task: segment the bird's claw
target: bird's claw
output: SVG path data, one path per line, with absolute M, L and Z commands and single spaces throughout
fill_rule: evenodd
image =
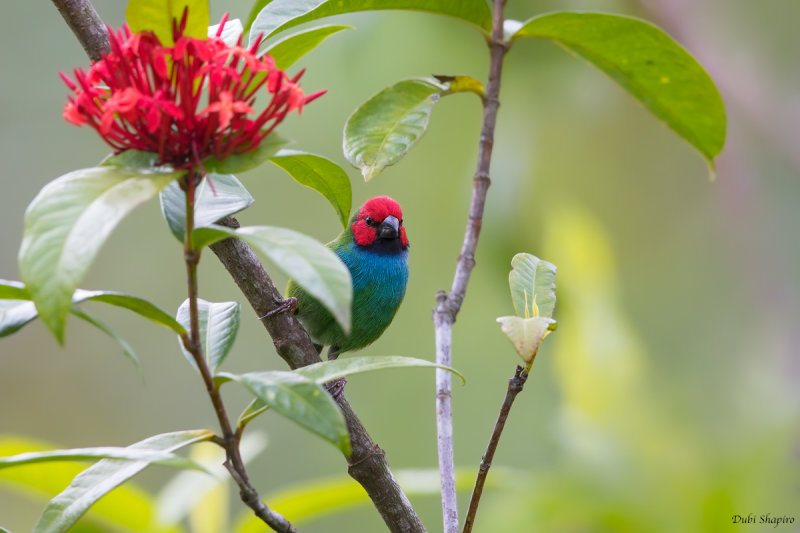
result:
M 298 302 L 297 298 L 293 297 L 291 297 L 281 300 L 277 300 L 278 306 L 264 315 L 258 318 L 261 320 L 275 315 L 281 313 L 289 311 L 295 312 L 297 308 Z
M 343 393 L 347 380 L 345 377 L 343 377 L 330 382 L 329 382 L 324 385 L 327 390 L 334 400 L 338 400 Z

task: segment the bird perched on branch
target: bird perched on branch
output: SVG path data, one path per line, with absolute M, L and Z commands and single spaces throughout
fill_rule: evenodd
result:
M 350 334 L 346 335 L 327 309 L 295 283 L 289 281 L 288 296 L 297 299 L 296 313 L 299 319 L 320 351 L 324 345 L 329 346 L 328 359 L 336 359 L 340 353 L 360 349 L 376 341 L 392 321 L 405 294 L 408 277 L 408 241 L 399 204 L 389 196 L 380 196 L 368 200 L 351 219 L 348 227 L 333 241 L 327 244 L 339 257 L 349 269 L 353 283 L 352 326 Z

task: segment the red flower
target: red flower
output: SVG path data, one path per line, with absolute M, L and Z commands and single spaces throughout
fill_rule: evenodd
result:
M 221 160 L 233 154 L 241 154 L 257 148 L 262 140 L 293 110 L 301 111 L 304 104 L 322 95 L 325 90 L 306 97 L 297 83 L 302 72 L 292 79 L 275 67 L 274 61 L 269 55 L 257 56 L 258 41 L 248 49 L 241 47 L 241 36 L 237 45 L 229 46 L 220 38 L 227 16 L 223 17 L 217 35 L 206 40 L 183 36 L 186 20 L 185 11 L 183 20 L 173 26 L 174 46 L 163 46 L 153 32 L 132 34 L 127 25 L 116 33 L 109 27 L 110 52 L 86 71 L 79 69 L 74 70 L 75 82 L 62 73 L 62 78 L 72 91 L 63 113 L 66 120 L 79 126 L 87 124 L 96 129 L 104 140 L 118 152 L 131 149 L 158 153 L 160 164 L 168 164 L 177 169 L 188 168 L 202 169 L 202 161 L 211 155 Z M 257 94 L 269 94 L 270 102 L 259 114 L 254 109 Z

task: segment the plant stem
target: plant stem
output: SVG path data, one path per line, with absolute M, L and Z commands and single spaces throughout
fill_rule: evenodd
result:
M 186 194 L 186 210 L 184 252 L 187 274 L 190 322 L 190 333 L 188 339 L 184 336 L 184 344 L 189 352 L 191 353 L 201 375 L 222 431 L 222 446 L 225 450 L 227 458 L 224 465 L 239 487 L 241 500 L 254 511 L 255 515 L 276 531 L 288 533 L 298 532 L 286 518 L 268 508 L 260 499 L 256 490 L 250 483 L 239 449 L 239 439 L 232 429 L 219 389 L 214 383 L 213 376 L 203 355 L 199 323 L 197 267 L 201 253 L 192 246 L 192 232 L 194 228 L 194 197 L 196 181 L 203 178 L 190 169 Z
M 496 450 L 509 413 L 516 396 L 523 390 L 524 385 L 528 378 L 529 365 L 526 370 L 521 366 L 517 366 L 514 376 L 509 380 L 508 388 L 493 431 L 479 467 L 478 473 L 471 497 L 465 522 L 463 533 L 470 533 L 473 527 L 483 488 Z
M 450 366 L 452 350 L 452 326 L 463 302 L 471 272 L 475 265 L 475 253 L 481 228 L 487 190 L 490 184 L 490 167 L 499 100 L 503 59 L 507 48 L 503 33 L 505 0 L 494 0 L 491 38 L 488 43 L 490 48 L 490 64 L 486 94 L 483 101 L 483 117 L 480 137 L 478 162 L 473 181 L 473 190 L 468 220 L 453 282 L 449 294 L 441 290 L 437 295 L 437 305 L 433 312 L 435 330 L 436 360 L 438 364 Z M 444 533 L 458 533 L 458 515 L 455 485 L 454 451 L 452 433 L 451 376 L 446 371 L 436 370 L 436 399 L 437 433 Z
M 106 28 L 90 1 L 58 0 L 52 0 L 54 4 L 92 61 L 97 61 L 102 58 L 102 53 L 109 51 L 108 37 Z
M 424 526 L 391 472 L 385 454 L 372 439 L 343 394 L 337 401 L 345 417 L 351 441 L 352 453 L 348 463 L 348 474 L 363 486 L 390 531 L 394 533 L 426 533 Z M 226 239 L 211 246 L 212 251 L 216 254 L 256 312 L 256 316 L 263 316 L 277 308 L 281 299 L 280 293 L 250 247 L 237 239 Z M 262 320 L 279 356 L 293 369 L 321 361 L 307 333 L 294 316 L 288 313 L 276 313 Z M 63 16 L 91 59 L 101 58 L 101 52 L 108 50 L 108 40 L 105 25 L 92 6 L 90 0 L 53 0 Z M 226 221 L 231 227 L 239 227 L 238 222 L 230 216 Z M 90 36 L 99 34 L 102 38 L 94 39 Z
M 255 311 L 256 316 L 264 317 L 261 321 L 271 337 L 277 352 L 291 368 L 298 368 L 322 361 L 307 334 L 292 313 L 270 313 L 280 305 L 282 296 L 250 247 L 238 239 L 229 238 L 211 245 L 211 249 L 219 258 Z M 348 474 L 363 487 L 382 517 L 389 531 L 396 533 L 425 533 L 425 528 L 403 491 L 394 478 L 384 452 L 372 439 L 343 394 L 336 400 L 344 415 L 350 437 L 352 453 L 348 461 Z M 231 216 L 219 222 L 229 227 L 239 228 L 238 221 Z

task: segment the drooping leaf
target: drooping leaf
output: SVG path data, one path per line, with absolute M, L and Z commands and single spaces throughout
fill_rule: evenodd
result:
M 345 171 L 334 162 L 321 156 L 292 150 L 282 150 L 270 159 L 276 165 L 284 170 L 300 184 L 315 190 L 321 194 L 329 201 L 336 211 L 343 226 L 347 226 L 352 200 L 352 194 L 350 181 Z
M 204 471 L 205 469 L 197 463 L 189 459 L 165 451 L 127 448 L 123 447 L 94 447 L 90 448 L 62 449 L 33 452 L 28 452 L 6 457 L 0 457 L 0 469 L 36 463 L 59 461 L 96 461 L 100 459 L 116 459 L 128 461 L 145 461 L 149 463 Z
M 33 302 L 28 300 L 20 300 L 4 299 L 0 301 L 0 338 L 14 333 L 33 320 L 39 315 Z
M 208 0 L 171 0 L 166 2 L 162 0 L 129 0 L 126 10 L 126 19 L 131 30 L 135 33 L 147 30 L 152 31 L 157 35 L 163 45 L 168 46 L 174 44 L 172 31 L 173 19 L 180 21 L 185 8 L 188 8 L 188 18 L 184 35 L 200 39 L 206 39 L 209 22 L 209 11 Z
M 76 476 L 65 490 L 50 501 L 34 528 L 34 533 L 61 533 L 66 531 L 98 500 L 111 490 L 123 483 L 151 464 L 149 461 L 129 461 L 114 459 L 103 459 Z M 190 430 L 162 434 L 151 437 L 127 447 L 131 449 L 168 452 L 173 452 L 190 444 L 210 439 L 214 434 L 207 430 Z
M 229 237 L 238 237 L 268 259 L 280 270 L 290 277 L 327 308 L 346 332 L 350 332 L 351 322 L 352 282 L 349 271 L 335 253 L 317 241 L 303 234 L 284 228 L 264 226 L 244 227 L 236 230 L 220 226 L 195 229 L 193 236 L 194 245 L 199 248 Z
M 14 281 L 0 280 L 0 337 L 13 333 L 37 317 L 38 313 L 24 284 Z M 166 326 L 179 334 L 185 333 L 184 328 L 170 316 L 156 306 L 145 300 L 121 293 L 110 291 L 91 291 L 76 289 L 72 301 L 73 305 L 86 301 L 96 301 L 126 308 L 152 321 Z M 95 323 L 91 322 L 118 341 L 128 357 L 133 354 L 130 348 L 124 341 L 108 330 Z M 80 315 L 76 312 L 73 306 L 73 314 Z
M 241 375 L 224 374 L 227 378 L 239 382 L 255 396 L 275 411 L 334 444 L 346 456 L 350 456 L 350 441 L 344 417 L 334 400 L 323 386 L 297 373 L 286 371 L 267 371 L 265 372 L 254 372 Z
M 73 308 L 72 313 L 87 322 L 91 324 L 109 336 L 119 345 L 127 359 L 133 364 L 143 381 L 144 378 L 141 362 L 129 344 L 105 324 L 94 317 L 76 308 Z
M 30 300 L 31 298 L 30 294 L 23 282 L 0 279 L 0 299 L 21 300 Z
M 295 33 L 273 44 L 263 52 L 273 57 L 276 67 L 283 70 L 287 69 L 303 56 L 315 48 L 330 36 L 340 31 L 347 29 L 352 29 L 352 26 L 330 25 L 326 25 Z
M 195 227 L 202 227 L 210 225 L 224 217 L 240 212 L 254 203 L 254 199 L 238 179 L 232 175 L 211 174 L 198 185 L 195 191 Z M 185 195 L 176 182 L 169 184 L 159 195 L 162 214 L 173 235 L 182 243 L 185 237 Z
M 491 27 L 491 13 L 488 3 L 484 0 L 273 0 L 264 6 L 255 18 L 250 28 L 250 44 L 261 33 L 266 38 L 278 32 L 306 22 L 335 15 L 362 11 L 383 10 L 413 10 L 449 16 L 472 25 L 487 35 Z
M 203 161 L 204 168 L 210 173 L 221 174 L 237 174 L 256 167 L 266 161 L 282 147 L 290 142 L 273 132 L 260 142 L 258 148 L 241 154 L 233 154 L 220 161 L 216 157 L 211 156 Z M 216 187 L 216 180 L 214 184 Z
M 112 291 L 93 291 L 77 289 L 73 296 L 73 303 L 76 304 L 86 301 L 94 301 L 125 308 L 137 314 L 154 322 L 165 326 L 179 334 L 184 334 L 186 331 L 181 324 L 177 322 L 174 318 L 158 307 L 144 299 L 118 292 Z
M 513 303 L 517 316 L 524 318 L 540 316 L 552 318 L 556 301 L 555 288 L 555 278 L 557 267 L 553 264 L 526 253 L 519 253 L 513 257 L 511 263 L 512 269 L 509 274 L 509 284 Z
M 362 356 L 358 357 L 350 357 L 327 361 L 310 365 L 295 370 L 293 371 L 317 383 L 322 384 L 332 381 L 336 379 L 354 374 L 390 368 L 415 367 L 421 367 L 440 368 L 452 372 L 465 382 L 463 375 L 449 367 L 443 366 L 427 360 L 401 356 Z
M 240 321 L 240 313 L 241 305 L 237 302 L 226 302 L 216 303 L 198 299 L 198 312 L 200 335 L 204 356 L 213 376 L 227 356 L 235 340 Z M 190 326 L 189 305 L 188 299 L 182 303 L 177 312 L 176 320 L 188 330 Z M 182 352 L 191 365 L 196 368 L 194 358 L 185 348 L 179 338 L 178 342 Z
M 447 86 L 420 78 L 401 81 L 381 91 L 359 107 L 347 120 L 344 132 L 343 148 L 346 159 L 360 170 L 365 180 L 369 181 L 385 167 L 394 164 L 401 159 L 426 131 L 432 109 Z
M 63 343 L 65 319 L 71 307 L 72 295 L 88 269 L 99 249 L 116 225 L 133 209 L 154 196 L 180 174 L 140 171 L 127 168 L 106 166 L 79 170 L 64 175 L 45 186 L 26 209 L 23 239 L 19 255 L 19 264 L 22 279 L 30 293 L 42 319 L 59 341 Z
M 551 318 L 542 316 L 529 318 L 523 318 L 516 316 L 497 317 L 497 322 L 501 324 L 501 328 L 503 332 L 512 343 L 519 356 L 527 363 L 531 363 L 535 356 L 541 343 L 550 332 L 555 329 L 556 321 Z
M 535 37 L 553 40 L 572 52 L 591 62 L 639 100 L 643 105 L 701 153 L 711 166 L 724 145 L 726 124 L 724 105 L 716 86 L 700 64 L 668 35 L 648 22 L 628 17 L 598 13 L 559 12 L 535 17 L 525 22 L 512 38 Z
M 91 507 L 83 519 L 71 531 L 82 531 L 80 525 L 85 524 L 95 531 L 112 529 L 121 533 L 184 533 L 182 527 L 165 525 L 156 520 L 155 503 L 146 492 L 129 482 L 108 494 Z M 43 505 L 70 483 L 73 478 L 86 468 L 86 465 L 76 462 L 53 462 L 28 464 L 0 470 L 0 488 L 21 494 L 31 501 Z M 54 449 L 53 445 L 28 438 L 4 436 L 0 438 L 0 456 L 8 456 L 35 451 L 43 451 Z

